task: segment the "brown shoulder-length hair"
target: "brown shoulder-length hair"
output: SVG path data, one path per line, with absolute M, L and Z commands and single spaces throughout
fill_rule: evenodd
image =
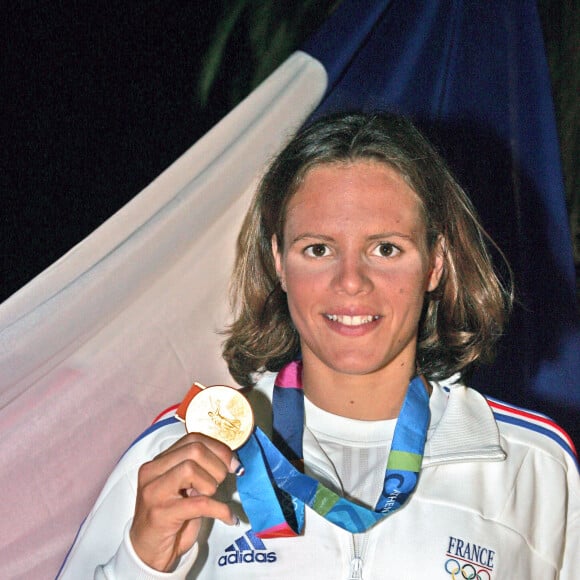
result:
M 276 274 L 270 241 L 275 234 L 280 250 L 284 244 L 284 223 L 288 202 L 300 186 L 307 172 L 314 166 L 368 160 L 381 162 L 397 170 L 420 198 L 427 231 L 427 247 L 432 253 L 438 240 L 443 243 L 444 273 L 438 288 L 426 296 L 420 323 L 416 363 L 418 372 L 434 379 L 444 378 L 458 372 L 464 373 L 475 361 L 487 361 L 492 357 L 495 343 L 501 334 L 512 300 L 511 279 L 506 289 L 495 273 L 486 245 L 486 235 L 466 194 L 452 176 L 443 159 L 408 119 L 388 113 L 345 113 L 320 119 L 296 134 L 272 163 L 261 181 L 247 214 L 238 239 L 237 256 L 232 278 L 231 297 L 236 319 L 228 329 L 223 354 L 232 375 L 240 385 L 252 386 L 256 372 L 279 370 L 300 354 L 300 342 L 288 310 L 287 301 Z

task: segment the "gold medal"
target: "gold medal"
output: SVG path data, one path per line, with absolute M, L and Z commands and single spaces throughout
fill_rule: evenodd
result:
M 236 389 L 223 385 L 218 385 L 206 387 L 196 383 L 176 413 L 177 417 L 184 421 L 187 432 L 199 432 L 222 442 L 233 450 L 237 449 L 245 443 L 252 432 L 254 425 L 253 411 L 246 397 Z

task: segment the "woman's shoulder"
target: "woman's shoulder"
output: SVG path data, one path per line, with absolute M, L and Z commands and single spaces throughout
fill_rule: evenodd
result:
M 446 398 L 445 408 L 438 424 L 431 435 L 430 450 L 435 455 L 461 457 L 482 460 L 499 460 L 502 454 L 510 460 L 520 455 L 539 464 L 559 466 L 565 471 L 577 472 L 578 466 L 577 457 L 573 442 L 563 429 L 545 415 L 488 397 L 462 383 L 457 376 L 447 380 L 432 383 L 435 389 Z
M 565 430 L 549 417 L 541 413 L 490 397 L 485 397 L 500 431 L 504 444 L 513 447 L 521 447 L 536 455 L 558 463 L 566 470 L 571 468 L 577 472 L 578 468 L 578 459 L 576 450 L 572 440 Z

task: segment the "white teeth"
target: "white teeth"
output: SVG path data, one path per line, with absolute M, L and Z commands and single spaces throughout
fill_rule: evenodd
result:
M 347 326 L 357 326 L 369 323 L 375 320 L 379 320 L 379 315 L 350 316 L 346 315 L 327 314 L 326 316 L 329 320 L 340 323 Z

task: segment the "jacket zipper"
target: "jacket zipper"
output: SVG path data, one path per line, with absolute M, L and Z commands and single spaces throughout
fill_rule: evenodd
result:
M 366 551 L 368 536 L 365 532 L 365 534 L 352 534 L 352 545 L 350 565 L 348 580 L 363 580 L 363 573 L 364 561 L 363 557 Z

